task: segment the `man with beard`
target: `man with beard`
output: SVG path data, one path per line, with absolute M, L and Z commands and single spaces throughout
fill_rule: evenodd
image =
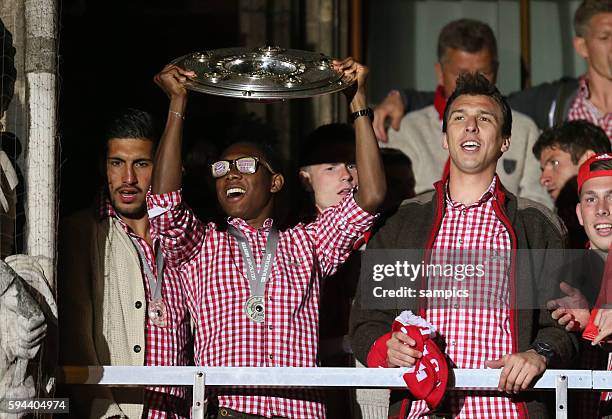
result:
M 62 222 L 60 229 L 59 270 L 61 332 L 62 365 L 107 365 L 168 366 L 189 365 L 191 356 L 190 322 L 182 290 L 171 269 L 164 269 L 162 256 L 151 237 L 145 199 L 145 195 L 150 185 L 157 136 L 150 115 L 140 110 L 129 109 L 109 123 L 105 135 L 105 171 L 107 184 L 95 208 L 77 213 Z M 185 387 L 158 387 L 118 391 L 104 387 L 84 390 L 74 388 L 74 399 L 79 405 L 79 417 L 103 418 L 118 417 L 141 418 L 189 417 L 189 407 Z

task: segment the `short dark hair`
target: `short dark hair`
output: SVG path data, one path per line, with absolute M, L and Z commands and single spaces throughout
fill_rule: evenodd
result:
M 438 38 L 438 59 L 441 64 L 445 58 L 448 49 L 456 49 L 471 53 L 475 53 L 486 49 L 490 52 L 495 70 L 497 69 L 498 63 L 498 56 L 496 38 L 490 26 L 483 22 L 472 19 L 460 19 L 448 23 L 441 31 Z
M 385 147 L 380 149 L 381 158 L 384 166 L 391 165 L 404 165 L 408 167 L 412 168 L 412 162 L 408 156 L 398 149 Z
M 310 132 L 302 142 L 299 158 L 299 166 L 302 167 L 316 164 L 329 163 L 355 163 L 356 156 L 355 141 L 355 133 L 352 126 L 344 123 L 332 123 L 321 126 Z
M 584 37 L 588 28 L 590 22 L 594 15 L 605 13 L 612 13 L 612 0 L 584 0 L 577 9 L 574 15 L 574 30 L 577 37 Z
M 103 131 L 103 135 L 105 151 L 105 157 L 108 151 L 108 141 L 114 138 L 143 139 L 148 140 L 153 142 L 155 148 L 159 139 L 159 134 L 153 118 L 148 112 L 133 108 L 127 108 L 118 112 L 108 119 Z
M 412 176 L 409 180 L 406 186 L 406 198 L 411 198 L 415 195 L 414 190 L 416 184 L 416 180 L 414 174 L 413 165 L 411 160 L 408 156 L 398 149 L 385 147 L 380 149 L 380 153 L 384 168 L 387 170 L 394 166 L 402 166 L 409 170 L 412 174 Z M 388 175 L 386 180 L 389 180 Z
M 239 143 L 252 145 L 262 153 L 268 164 L 278 173 L 283 173 L 283 162 L 277 150 L 278 146 L 277 133 L 272 127 L 265 123 L 253 113 L 234 115 L 224 132 L 221 133 L 221 140 L 222 154 L 231 146 Z
M 510 107 L 506 100 L 495 86 L 483 75 L 479 73 L 464 73 L 459 76 L 457 80 L 456 88 L 452 95 L 448 99 L 444 112 L 442 132 L 447 133 L 448 114 L 452 104 L 458 97 L 463 95 L 478 96 L 487 96 L 492 98 L 499 105 L 502 116 L 501 133 L 503 138 L 509 138 L 511 135 L 512 119 L 512 115 Z
M 532 150 L 536 158 L 539 160 L 544 149 L 549 148 L 558 148 L 570 154 L 573 163 L 577 164 L 587 150 L 591 150 L 598 154 L 612 152 L 612 147 L 606 133 L 599 127 L 584 120 L 575 120 L 573 121 L 568 121 L 554 127 L 546 129 L 539 137 L 534 145 Z

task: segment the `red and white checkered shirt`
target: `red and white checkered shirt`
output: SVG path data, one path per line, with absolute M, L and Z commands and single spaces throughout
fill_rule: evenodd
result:
M 316 367 L 319 315 L 319 281 L 335 272 L 353 250 L 353 244 L 372 224 L 375 217 L 360 208 L 350 193 L 339 205 L 325 210 L 313 223 L 306 225 L 301 224 L 280 233 L 277 251 L 265 289 L 265 322 L 255 323 L 246 317 L 244 306 L 250 295 L 249 282 L 243 259 L 236 240 L 226 232 L 220 231 L 214 223 L 203 225 L 181 201 L 180 191 L 148 197 L 149 214 L 154 233 L 160 237 L 167 263 L 180 268 L 191 312 L 196 324 L 195 353 L 196 364 L 205 366 L 298 367 Z M 219 406 L 250 414 L 304 419 L 325 418 L 325 410 L 320 392 L 315 390 L 289 389 L 221 390 L 217 392 Z M 261 262 L 272 220 L 268 218 L 261 229 L 254 229 L 243 220 L 234 218 L 227 221 L 246 236 L 258 269 Z
M 159 327 L 153 324 L 149 316 L 145 316 L 146 320 L 144 325 L 146 341 L 144 366 L 183 366 L 191 364 L 191 344 L 190 319 L 187 308 L 186 299 L 179 278 L 178 270 L 165 267 L 162 285 L 162 298 L 166 305 L 168 313 L 168 327 Z M 143 417 L 147 417 L 151 419 L 176 418 L 188 418 L 190 405 L 187 388 L 175 386 L 176 387 L 149 387 L 145 388 Z M 115 213 L 114 209 L 108 200 L 101 200 L 100 216 L 116 218 L 127 234 L 139 244 L 153 273 L 157 275 L 154 250 L 144 239 L 134 233 L 132 229 Z M 142 279 L 145 289 L 145 296 L 147 301 L 151 300 L 152 290 L 141 265 Z
M 585 120 L 602 128 L 606 133 L 611 142 L 612 140 L 612 112 L 604 114 L 592 104 L 593 103 L 589 100 L 590 94 L 588 86 L 588 80 L 584 76 L 579 79 L 579 86 L 577 95 L 568 113 L 568 120 Z
M 474 265 L 485 262 L 484 276 L 471 278 L 471 283 L 462 286 L 469 290 L 469 298 L 452 298 L 443 302 L 450 308 L 434 308 L 430 300 L 425 316 L 437 329 L 446 344 L 446 355 L 457 368 L 485 368 L 485 361 L 497 359 L 512 352 L 512 342 L 509 303 L 509 286 L 506 273 L 509 266 L 511 243 L 509 233 L 497 216 L 493 207 L 496 176 L 489 188 L 477 202 L 468 206 L 453 201 L 446 192 L 446 211 L 433 246 L 430 264 L 451 264 L 456 267 L 458 263 Z M 456 392 L 448 394 L 453 417 L 466 418 L 519 418 L 517 406 L 508 397 L 494 397 L 489 395 L 468 396 Z M 429 278 L 428 289 L 451 289 L 463 285 L 453 277 L 434 276 Z M 412 404 L 409 418 L 416 418 L 429 411 L 425 401 L 417 401 Z M 464 308 L 469 301 L 469 308 Z M 461 250 L 469 251 L 462 254 Z

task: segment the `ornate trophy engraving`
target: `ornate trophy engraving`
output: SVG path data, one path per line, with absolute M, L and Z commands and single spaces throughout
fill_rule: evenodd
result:
M 350 86 L 341 80 L 341 76 L 331 67 L 331 59 L 322 54 L 300 50 L 286 49 L 270 46 L 253 49 L 245 48 L 227 48 L 193 53 L 174 59 L 173 64 L 195 72 L 196 76 L 186 86 L 191 90 L 221 96 L 261 100 L 303 98 L 337 92 Z

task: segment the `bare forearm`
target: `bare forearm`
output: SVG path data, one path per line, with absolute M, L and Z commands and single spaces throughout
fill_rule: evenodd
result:
M 366 117 L 360 117 L 355 120 L 354 124 L 356 139 L 356 162 L 359 175 L 359 187 L 355 197 L 356 201 L 361 208 L 373 214 L 383 201 L 386 193 L 386 186 L 384 170 L 377 142 L 370 118 Z M 353 98 L 350 104 L 350 113 L 355 112 L 367 108 L 367 102 L 364 89 L 359 89 Z
M 154 170 L 152 178 L 152 193 L 159 194 L 175 191 L 181 188 L 182 180 L 182 158 L 181 154 L 183 129 L 183 116 L 185 112 L 187 100 L 187 96 L 177 98 L 173 98 L 170 102 L 166 125 L 159 145 L 156 153 Z

